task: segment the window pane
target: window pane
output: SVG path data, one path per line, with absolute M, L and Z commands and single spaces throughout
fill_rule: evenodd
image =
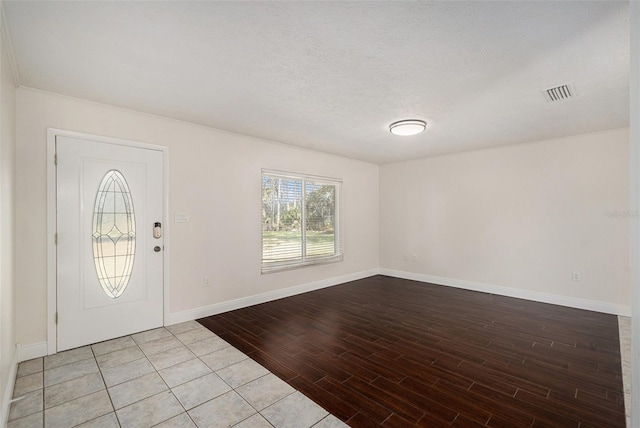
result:
M 264 176 L 262 182 L 262 236 L 263 264 L 281 261 L 293 261 L 302 259 L 302 231 L 301 227 L 302 195 L 302 182 L 298 180 Z
M 111 170 L 105 175 L 100 184 L 96 197 L 94 208 L 92 233 L 94 262 L 99 282 L 104 292 L 111 298 L 117 298 L 124 293 L 129 281 L 132 270 L 135 253 L 135 217 L 130 190 L 123 175 L 118 170 Z
M 306 182 L 305 192 L 306 199 L 305 206 L 306 254 L 307 257 L 323 257 L 335 255 L 335 209 L 336 185 L 321 184 L 310 182 Z

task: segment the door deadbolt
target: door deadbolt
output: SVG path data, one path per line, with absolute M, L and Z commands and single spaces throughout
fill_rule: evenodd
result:
M 162 237 L 162 226 L 160 222 L 155 222 L 154 224 L 153 233 L 153 237 L 156 239 L 158 239 Z

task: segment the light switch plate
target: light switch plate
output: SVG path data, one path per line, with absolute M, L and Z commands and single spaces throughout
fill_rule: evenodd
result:
M 175 215 L 175 222 L 178 223 L 188 223 L 190 220 L 189 215 L 183 212 L 176 212 Z

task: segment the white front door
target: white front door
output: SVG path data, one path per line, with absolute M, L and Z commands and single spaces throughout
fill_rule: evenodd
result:
M 157 327 L 163 326 L 163 213 L 164 197 L 163 174 L 163 153 L 158 150 L 58 136 L 56 140 L 57 170 L 57 352 Z M 159 237 L 154 237 L 154 229 L 158 232 Z

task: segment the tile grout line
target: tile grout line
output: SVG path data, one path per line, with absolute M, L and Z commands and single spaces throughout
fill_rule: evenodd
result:
M 93 355 L 94 359 L 96 359 L 96 364 L 98 367 L 98 373 L 100 373 L 100 376 L 108 396 L 112 407 L 114 410 L 114 414 L 119 425 L 120 425 L 117 415 L 115 412 L 115 407 L 112 400 L 110 395 L 109 395 L 105 380 L 102 371 L 102 369 L 97 362 L 97 357 L 93 348 L 91 346 L 91 351 Z M 97 418 L 104 416 L 105 415 L 102 415 Z M 94 420 L 98 418 L 93 419 Z

